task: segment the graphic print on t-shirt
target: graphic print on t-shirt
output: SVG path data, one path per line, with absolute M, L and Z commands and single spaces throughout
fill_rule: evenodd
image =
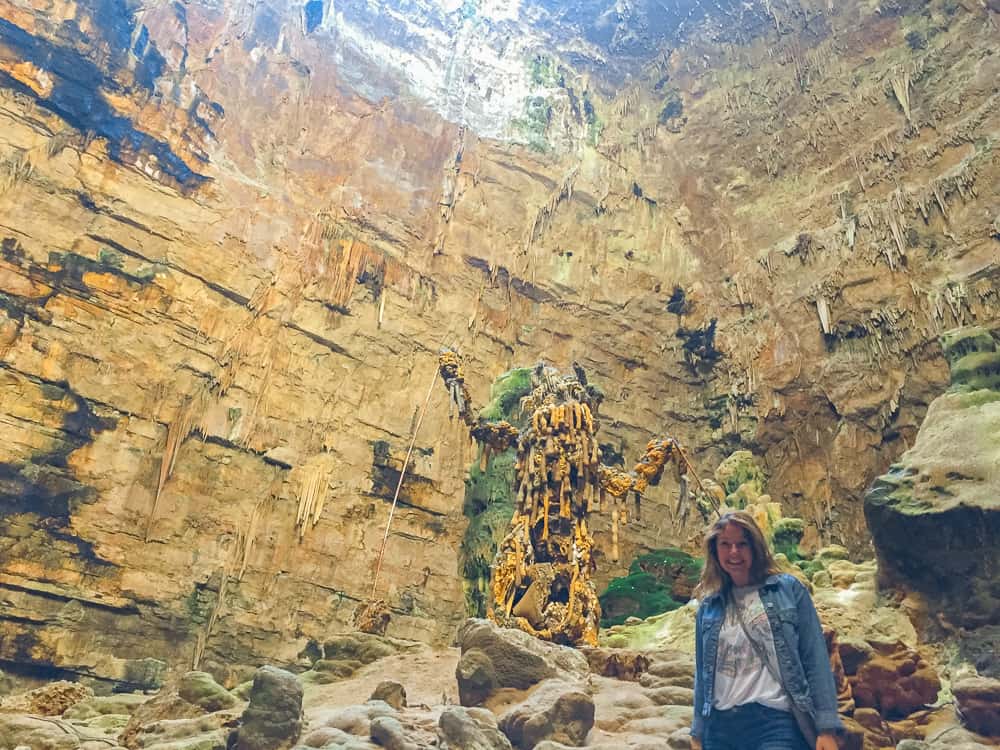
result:
M 780 683 L 762 661 L 748 638 L 731 603 L 726 609 L 726 614 L 720 630 L 716 663 L 716 681 L 713 705 L 722 709 L 754 702 L 781 710 L 789 710 L 790 702 Z M 734 601 L 751 636 L 770 658 L 771 669 L 776 669 L 777 662 L 769 620 L 758 591 L 760 586 L 733 589 Z
M 732 606 L 726 608 L 726 616 L 723 626 L 724 636 L 720 639 L 717 666 L 717 673 L 733 679 L 742 674 L 761 671 L 765 669 L 754 648 L 746 638 L 738 617 Z M 752 637 L 760 644 L 767 644 L 771 639 L 769 622 L 762 602 L 757 592 L 752 590 L 739 597 L 735 597 L 735 602 Z

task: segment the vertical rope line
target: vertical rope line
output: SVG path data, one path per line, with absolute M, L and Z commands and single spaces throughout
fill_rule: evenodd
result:
M 395 491 L 377 561 L 370 599 L 374 601 L 390 528 L 397 505 L 399 496 L 419 430 L 426 412 L 438 374 L 436 367 L 432 372 L 432 377 L 423 406 L 413 433 Z

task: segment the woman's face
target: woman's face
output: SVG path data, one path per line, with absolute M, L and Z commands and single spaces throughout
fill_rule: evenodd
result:
M 721 567 L 730 576 L 735 586 L 744 586 L 750 584 L 750 573 L 753 562 L 753 552 L 745 531 L 738 524 L 730 523 L 723 528 L 716 540 L 716 554 Z

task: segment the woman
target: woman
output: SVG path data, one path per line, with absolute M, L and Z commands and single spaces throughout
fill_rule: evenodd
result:
M 836 750 L 835 733 L 842 728 L 837 711 L 837 695 L 820 622 L 808 591 L 795 577 L 781 573 L 755 520 L 745 512 L 728 512 L 715 523 L 705 538 L 705 565 L 695 594 L 700 600 L 696 622 L 696 661 L 692 745 L 695 750 L 807 750 Z

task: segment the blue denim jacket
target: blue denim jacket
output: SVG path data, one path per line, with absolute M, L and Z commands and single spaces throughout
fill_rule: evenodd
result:
M 837 709 L 837 693 L 820 622 L 809 593 L 800 581 L 787 574 L 777 574 L 767 578 L 759 593 L 770 623 L 782 681 L 791 699 L 799 709 L 811 715 L 819 733 L 836 731 L 843 728 Z M 718 640 L 725 612 L 725 601 L 720 592 L 707 597 L 700 603 L 696 618 L 696 661 L 694 695 L 694 712 L 691 735 L 699 739 L 703 736 L 705 723 L 712 709 Z

